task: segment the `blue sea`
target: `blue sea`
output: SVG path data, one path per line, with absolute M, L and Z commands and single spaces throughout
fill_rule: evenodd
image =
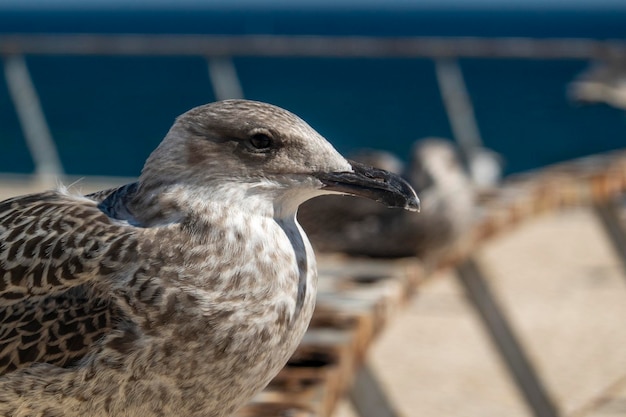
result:
M 27 63 L 67 174 L 137 176 L 146 157 L 165 134 L 176 116 L 189 108 L 214 100 L 204 57 L 115 57 L 27 56 Z M 533 10 L 517 11 L 475 10 L 316 10 L 232 10 L 88 11 L 0 11 L 0 33 L 158 33 L 375 35 L 380 36 L 588 37 L 598 39 L 626 39 L 626 11 L 583 11 Z M 405 158 L 412 141 L 429 136 L 450 138 L 452 134 L 437 87 L 433 62 L 425 59 L 369 59 L 265 58 L 239 57 L 234 60 L 246 97 L 280 105 L 300 115 L 345 153 L 361 147 L 386 148 Z M 589 64 L 583 61 L 464 59 L 460 62 L 485 144 L 503 155 L 507 174 L 590 154 L 626 147 L 626 112 L 603 105 L 580 106 L 567 101 L 566 85 Z M 0 80 L 0 172 L 32 173 L 33 166 L 4 82 Z

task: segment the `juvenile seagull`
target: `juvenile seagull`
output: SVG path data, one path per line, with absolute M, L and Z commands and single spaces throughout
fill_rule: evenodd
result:
M 311 246 L 295 219 L 298 205 L 313 196 L 330 193 L 344 193 L 369 197 L 391 206 L 415 210 L 420 204 L 411 186 L 393 174 L 347 161 L 306 123 L 288 111 L 263 103 L 241 100 L 229 100 L 197 107 L 179 117 L 161 144 L 148 158 L 138 182 L 84 197 L 60 190 L 15 198 L 0 203 L 0 415 L 15 417 L 71 417 L 228 416 L 245 403 L 282 368 L 300 341 L 312 315 L 316 290 L 316 265 Z

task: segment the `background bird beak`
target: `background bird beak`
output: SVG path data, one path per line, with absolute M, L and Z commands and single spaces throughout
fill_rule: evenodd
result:
M 410 184 L 398 175 L 353 161 L 349 161 L 353 168 L 353 172 L 320 172 L 313 174 L 324 184 L 323 188 L 331 191 L 368 198 L 384 204 L 391 208 L 403 208 L 412 211 L 419 211 L 420 207 L 419 199 Z

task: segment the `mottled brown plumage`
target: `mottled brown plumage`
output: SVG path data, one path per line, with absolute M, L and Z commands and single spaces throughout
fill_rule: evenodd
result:
M 406 183 L 383 172 L 348 163 L 316 132 L 293 114 L 269 104 L 232 99 L 199 107 L 182 115 L 147 161 L 138 182 L 83 197 L 61 189 L 0 202 L 0 415 L 13 417 L 196 416 L 227 417 L 268 383 L 285 363 L 303 335 L 312 314 L 316 289 L 316 261 L 307 239 L 294 218 L 298 205 L 310 197 L 330 192 L 351 192 L 411 209 L 418 205 L 415 194 Z

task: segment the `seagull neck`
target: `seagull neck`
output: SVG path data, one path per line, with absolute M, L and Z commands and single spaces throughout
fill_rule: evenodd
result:
M 190 216 L 212 217 L 219 216 L 226 212 L 240 211 L 249 216 L 259 216 L 278 219 L 295 218 L 295 212 L 298 206 L 290 207 L 276 202 L 267 193 L 255 191 L 255 187 L 251 187 L 247 184 L 231 183 L 216 186 L 164 185 L 157 186 L 141 185 L 135 195 L 128 203 L 128 208 L 140 225 L 147 227 L 165 225 L 180 222 Z

